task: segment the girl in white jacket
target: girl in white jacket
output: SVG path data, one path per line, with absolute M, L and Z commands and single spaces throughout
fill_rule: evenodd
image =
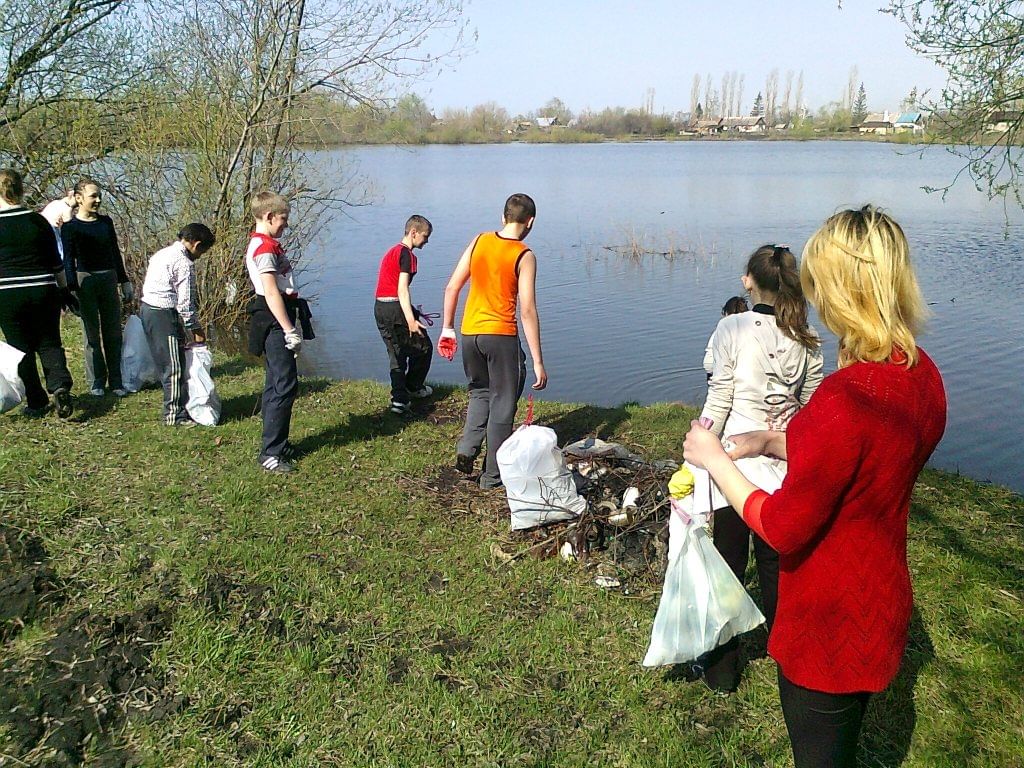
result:
M 722 318 L 715 331 L 712 351 L 713 369 L 702 417 L 711 421 L 711 429 L 724 438 L 755 430 L 784 430 L 790 419 L 809 399 L 824 377 L 819 337 L 807 322 L 807 303 L 802 292 L 796 259 L 786 246 L 765 245 L 753 252 L 741 281 L 753 300 L 752 310 Z M 778 579 L 778 555 L 746 525 L 713 485 L 695 488 L 695 500 L 711 496 L 710 505 L 714 510 L 713 538 L 716 546 L 741 582 L 747 565 L 751 538 L 757 564 L 764 612 L 769 632 L 774 618 Z M 736 638 L 702 659 L 700 666 L 706 683 L 715 690 L 732 691 L 738 686 L 741 670 Z M 771 492 L 779 488 L 787 468 L 784 460 L 762 456 L 737 462 L 737 466 L 754 484 Z

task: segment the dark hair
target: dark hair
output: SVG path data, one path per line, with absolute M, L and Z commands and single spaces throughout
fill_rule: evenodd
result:
M 506 223 L 518 223 L 525 224 L 532 218 L 536 216 L 536 206 L 532 198 L 525 194 L 519 193 L 512 195 L 506 200 L 503 213 L 503 216 Z
M 740 296 L 732 296 L 725 304 L 722 309 L 722 316 L 727 316 L 741 313 L 749 311 L 750 307 L 746 299 Z
M 186 225 L 180 230 L 177 236 L 179 240 L 191 242 L 197 242 L 205 248 L 203 249 L 209 249 L 215 243 L 215 236 L 211 229 L 203 223 L 194 222 Z
M 782 332 L 808 349 L 816 349 L 820 344 L 819 338 L 809 329 L 807 303 L 801 287 L 799 270 L 796 259 L 787 246 L 764 245 L 756 250 L 748 260 L 747 272 L 759 289 L 776 295 L 774 305 L 777 325 Z
M 73 190 L 76 195 L 80 194 L 84 194 L 85 188 L 90 185 L 95 186 L 100 190 L 100 186 L 97 181 L 89 177 L 83 177 L 77 181 L 73 188 Z
M 414 231 L 429 233 L 432 232 L 432 223 L 422 215 L 412 215 L 407 221 L 405 225 L 405 234 L 407 235 Z
M 0 170 L 0 196 L 9 203 L 17 204 L 21 203 L 24 193 L 22 175 L 17 171 L 10 168 Z

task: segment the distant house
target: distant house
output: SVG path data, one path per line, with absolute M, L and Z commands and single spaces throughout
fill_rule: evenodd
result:
M 694 132 L 702 136 L 719 134 L 721 131 L 721 118 L 711 118 L 709 119 L 701 119 L 697 120 L 693 128 Z
M 776 131 L 783 131 L 790 130 L 792 126 L 790 122 L 781 122 L 774 125 L 772 129 Z
M 730 117 L 722 118 L 721 123 L 721 131 L 732 133 L 765 133 L 767 129 L 766 123 L 763 116 Z
M 915 134 L 923 134 L 925 120 L 922 112 L 906 112 L 900 114 L 894 122 L 893 127 L 894 132 L 899 133 L 904 133 L 909 132 Z
M 894 133 L 895 129 L 892 115 L 887 111 L 880 113 L 871 113 L 867 117 L 861 124 L 857 126 L 857 130 L 862 134 L 888 135 Z
M 542 130 L 548 130 L 561 124 L 557 116 L 552 117 L 536 117 L 536 126 Z
M 983 132 L 990 133 L 1004 133 L 1008 132 L 1013 124 L 1021 123 L 1022 113 L 1018 111 L 996 111 L 991 114 L 983 127 Z

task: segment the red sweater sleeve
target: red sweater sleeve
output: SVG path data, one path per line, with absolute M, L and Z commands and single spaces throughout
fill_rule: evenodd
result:
M 827 379 L 804 408 L 792 419 L 787 430 L 787 475 L 780 489 L 770 496 L 755 494 L 744 508 L 744 518 L 750 513 L 752 526 L 781 555 L 800 551 L 817 538 L 822 530 L 838 511 L 841 500 L 855 478 L 861 459 L 862 434 L 856 416 L 859 408 L 842 389 L 830 386 Z

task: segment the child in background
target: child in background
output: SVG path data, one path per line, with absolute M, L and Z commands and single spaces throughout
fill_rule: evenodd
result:
M 432 345 L 424 326 L 420 324 L 418 313 L 411 304 L 410 285 L 417 272 L 417 258 L 413 251 L 426 245 L 432 232 L 432 225 L 424 216 L 414 215 L 407 220 L 402 241 L 389 249 L 381 260 L 373 314 L 389 357 L 391 386 L 390 410 L 398 415 L 410 412 L 410 399 L 428 397 L 434 390 L 424 383 L 431 364 Z
M 245 257 L 246 267 L 256 294 L 250 306 L 249 351 L 264 358 L 265 384 L 262 400 L 263 431 L 258 462 L 264 471 L 283 474 L 293 472 L 294 449 L 288 441 L 291 415 L 298 387 L 296 359 L 304 338 L 296 324 L 299 308 L 298 293 L 291 264 L 279 239 L 289 225 L 290 205 L 282 195 L 264 190 L 254 195 L 250 203 L 255 225 Z
M 721 317 L 724 317 L 749 311 L 750 308 L 745 298 L 740 296 L 732 296 L 724 305 L 721 312 Z M 713 347 L 715 340 L 715 332 L 713 332 L 708 341 L 703 360 L 703 366 L 706 372 L 709 383 L 712 376 L 714 366 Z
M 536 203 L 526 194 L 513 194 L 505 203 L 501 231 L 482 233 L 466 248 L 445 289 L 443 326 L 437 351 L 451 361 L 457 349 L 454 321 L 460 292 L 468 280 L 470 285 L 462 326 L 464 370 L 468 379 L 469 401 L 463 435 L 457 446 L 456 469 L 469 475 L 486 436 L 487 451 L 479 483 L 483 490 L 502 486 L 496 459 L 497 448 L 511 435 L 518 400 L 524 389 L 526 378 L 525 356 L 519 339 L 516 313 L 517 303 L 533 363 L 535 377 L 534 390 L 543 390 L 548 380 L 542 357 L 539 319 L 535 299 L 536 256 L 523 242 L 531 230 L 536 216 Z
M 205 343 L 205 336 L 197 314 L 198 306 L 194 261 L 205 253 L 216 242 L 212 231 L 202 223 L 190 223 L 181 230 L 175 243 L 155 253 L 150 259 L 143 285 L 141 301 L 141 318 L 152 357 L 160 372 L 164 392 L 163 423 L 168 426 L 194 426 L 186 410 L 188 395 L 185 347 L 187 343 Z
M 103 396 L 108 385 L 116 396 L 123 397 L 128 393 L 123 387 L 121 377 L 122 328 L 121 321 L 121 301 L 129 302 L 135 294 L 126 272 L 115 229 L 111 218 L 98 212 L 102 199 L 100 188 L 94 180 L 86 178 L 79 181 L 74 188 L 77 211 L 73 218 L 63 223 L 60 230 L 68 287 L 78 293 L 84 339 L 86 381 L 92 395 Z
M 62 198 L 51 201 L 39 212 L 49 222 L 54 231 L 57 241 L 58 250 L 63 262 L 63 248 L 60 236 L 60 229 L 63 224 L 74 217 L 75 209 L 77 205 L 73 188 L 69 188 Z

